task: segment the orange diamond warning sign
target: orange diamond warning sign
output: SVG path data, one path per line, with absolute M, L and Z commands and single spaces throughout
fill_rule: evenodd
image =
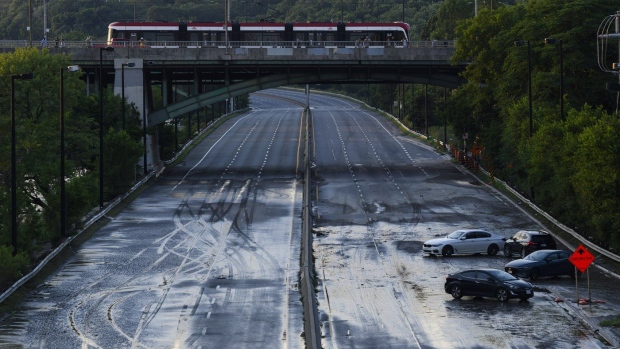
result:
M 569 257 L 569 261 L 583 273 L 588 268 L 595 258 L 583 245 L 579 245 L 571 256 Z

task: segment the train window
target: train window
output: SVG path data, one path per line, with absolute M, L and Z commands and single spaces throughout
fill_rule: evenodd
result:
M 210 37 L 210 41 L 212 42 L 216 42 L 219 41 L 218 34 L 217 32 L 211 32 L 209 33 Z
M 272 42 L 276 42 L 280 41 L 280 35 L 277 33 L 265 33 L 263 36 L 263 40 L 265 41 Z
M 157 33 L 156 37 L 156 41 L 175 41 L 173 33 Z
M 295 33 L 295 39 L 299 41 L 305 41 L 305 37 L 304 33 L 300 33 L 299 32 Z
M 145 38 L 143 39 L 148 42 L 152 41 L 156 41 L 156 34 L 152 32 L 145 32 L 141 37 Z
M 367 35 L 367 34 L 359 32 L 351 32 L 349 37 L 350 41 L 361 40 L 363 40 Z
M 125 34 L 124 32 L 116 31 L 115 31 L 113 35 L 113 38 L 121 39 L 124 38 L 124 34 Z
M 245 32 L 244 35 L 244 39 L 242 40 L 249 42 L 259 42 L 262 40 L 261 35 L 261 33 L 257 32 Z

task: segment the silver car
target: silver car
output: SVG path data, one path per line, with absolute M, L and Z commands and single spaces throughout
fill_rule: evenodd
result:
M 486 253 L 491 256 L 495 255 L 501 250 L 503 250 L 506 239 L 502 236 L 479 229 L 465 229 L 455 231 L 444 238 L 439 238 L 426 241 L 423 245 L 423 253 L 433 255 L 451 256 L 453 254 L 473 254 Z

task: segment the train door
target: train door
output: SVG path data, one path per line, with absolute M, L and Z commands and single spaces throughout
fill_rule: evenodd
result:
M 176 41 L 184 41 L 182 42 L 188 41 L 188 36 L 187 23 L 182 22 L 180 23 L 179 24 L 179 28 L 178 37 L 174 39 L 176 39 Z
M 294 40 L 296 41 L 296 45 L 299 46 L 304 46 L 308 45 L 306 43 L 308 39 L 307 38 L 306 34 L 303 32 L 295 32 L 294 35 Z
M 337 25 L 336 39 L 338 47 L 345 47 L 346 45 L 345 41 L 347 40 L 346 38 L 345 23 L 339 22 Z
M 239 42 L 241 41 L 241 34 L 240 23 L 238 22 L 233 22 L 232 25 L 231 32 L 229 33 L 230 37 L 231 45 L 234 46 L 239 46 Z
M 284 41 L 291 42 L 295 41 L 295 33 L 293 33 L 293 24 L 291 23 L 285 23 Z
M 309 32 L 308 34 L 308 38 L 309 46 L 315 46 L 322 45 L 325 39 L 323 33 L 321 32 Z

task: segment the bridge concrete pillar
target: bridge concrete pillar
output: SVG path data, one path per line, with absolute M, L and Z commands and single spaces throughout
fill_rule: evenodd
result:
M 141 121 L 144 122 L 144 118 L 147 117 L 149 111 L 147 105 L 145 91 L 144 63 L 142 59 L 114 59 L 114 65 L 115 69 L 114 90 L 114 94 L 122 95 L 123 89 L 122 83 L 123 79 L 122 75 L 124 70 L 124 94 L 129 104 L 133 104 L 139 112 Z M 162 164 L 159 154 L 159 148 L 157 139 L 157 135 L 146 135 L 146 161 L 140 160 L 138 165 L 143 166 L 146 162 L 146 170 L 149 171 L 155 168 L 159 168 Z M 133 68 L 125 65 L 123 69 L 123 64 L 134 63 Z M 129 110 L 126 110 L 126 117 L 129 118 Z M 150 125 L 146 124 L 147 128 Z M 146 121 L 148 124 L 148 117 Z

